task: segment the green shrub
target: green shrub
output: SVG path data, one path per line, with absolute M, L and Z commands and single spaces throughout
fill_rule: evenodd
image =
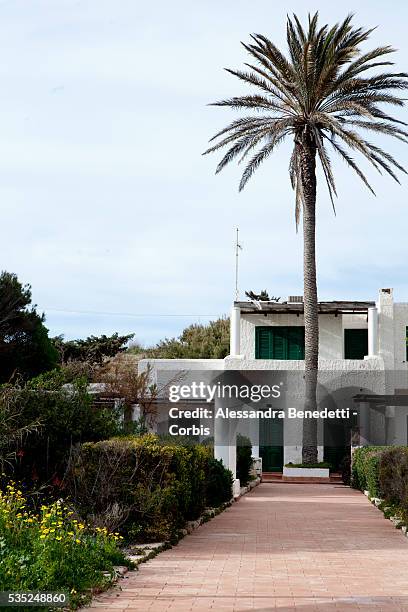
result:
M 197 519 L 208 504 L 207 496 L 213 501 L 219 496 L 222 500 L 231 498 L 231 481 L 227 478 L 216 480 L 211 449 L 200 445 L 186 446 L 167 444 L 151 434 L 139 437 L 118 438 L 95 443 L 86 443 L 77 448 L 71 459 L 65 480 L 66 486 L 83 516 L 96 525 L 105 526 L 112 530 L 121 528 L 128 537 L 146 541 L 171 539 L 178 529 L 182 528 L 187 520 Z M 221 466 L 222 470 L 228 474 L 227 470 Z
M 105 529 L 93 529 L 75 519 L 72 512 L 61 502 L 55 502 L 49 505 L 43 505 L 38 514 L 27 509 L 27 501 L 16 485 L 12 481 L 0 494 L 0 591 L 30 590 L 70 592 L 71 603 L 75 606 L 82 601 L 81 594 L 93 587 L 103 588 L 110 582 L 103 572 L 109 572 L 113 575 L 113 565 L 130 565 L 118 547 L 120 539 L 119 534 L 110 533 Z
M 232 490 L 233 478 L 232 473 L 223 466 L 222 462 L 213 458 L 209 458 L 208 467 L 206 489 L 206 505 L 209 507 L 218 507 L 232 499 Z
M 251 442 L 249 438 L 240 434 L 237 435 L 236 449 L 237 453 L 236 466 L 236 471 L 237 477 L 240 481 L 241 486 L 246 486 L 251 479 L 252 457 L 252 446 Z
M 380 497 L 379 470 L 379 463 L 381 455 L 387 447 L 371 447 L 367 446 L 355 450 L 353 454 L 353 460 L 351 480 L 352 480 L 352 486 L 363 491 L 368 490 L 371 497 Z
M 392 447 L 366 447 L 356 450 L 353 455 L 352 482 L 353 487 L 368 490 L 371 496 L 384 498 L 383 507 L 392 507 L 391 514 L 398 514 L 408 525 L 408 446 L 394 446 Z
M 10 431 L 6 431 L 7 437 L 13 443 L 7 445 L 2 443 L 0 433 L 0 466 L 7 471 L 12 467 L 13 477 L 18 480 L 43 484 L 58 484 L 65 473 L 67 460 L 73 445 L 87 441 L 97 441 L 117 434 L 119 427 L 118 415 L 114 409 L 95 406 L 87 390 L 86 380 L 78 379 L 69 389 L 49 390 L 40 387 L 32 388 L 28 385 L 21 388 L 0 387 L 0 417 Z M 12 434 L 26 429 L 30 430 L 19 437 Z M 13 456 L 15 460 L 9 463 Z
M 408 514 L 408 447 L 390 447 L 381 454 L 379 465 L 379 480 L 381 492 L 381 496 L 385 499 L 388 505 L 398 505 L 402 510 L 406 518 Z

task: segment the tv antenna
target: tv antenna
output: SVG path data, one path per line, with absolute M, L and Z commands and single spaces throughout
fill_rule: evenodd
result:
M 235 256 L 235 301 L 239 301 L 239 291 L 238 282 L 239 262 L 239 251 L 243 249 L 239 242 L 239 228 L 236 228 L 236 235 Z

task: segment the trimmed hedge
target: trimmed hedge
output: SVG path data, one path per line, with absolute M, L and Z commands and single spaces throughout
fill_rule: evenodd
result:
M 404 518 L 408 520 L 408 446 L 391 446 L 389 447 L 364 447 L 355 451 L 353 456 L 352 479 L 352 487 L 364 490 L 368 490 L 371 497 L 379 497 L 384 499 L 387 505 L 398 507 Z
M 213 459 L 211 449 L 200 445 L 186 447 L 164 443 L 151 433 L 141 437 L 117 438 L 105 441 L 81 445 L 72 456 L 65 480 L 66 487 L 80 513 L 88 522 L 114 530 L 121 528 L 122 532 L 130 538 L 140 541 L 170 540 L 186 521 L 198 518 L 206 506 L 220 505 L 232 498 L 232 473 L 223 467 L 222 463 Z
M 378 476 L 379 480 L 380 496 L 384 498 L 389 504 L 399 506 L 407 518 L 408 514 L 408 447 L 390 447 L 382 452 L 379 463 L 379 472 Z
M 380 497 L 379 474 L 379 462 L 382 452 L 388 447 L 373 447 L 367 446 L 355 450 L 353 454 L 352 464 L 351 481 L 353 487 L 363 491 L 368 490 L 372 497 Z

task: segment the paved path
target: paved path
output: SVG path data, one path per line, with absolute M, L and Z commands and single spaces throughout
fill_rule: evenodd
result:
M 153 612 L 216 611 L 270 610 L 312 612 L 327 612 L 356 610 L 375 611 L 408 611 L 408 540 L 360 493 L 341 486 L 281 484 L 261 485 L 224 512 L 182 540 L 176 547 L 160 554 L 121 581 L 122 591 L 110 591 L 93 602 L 92 607 L 107 611 L 136 610 Z

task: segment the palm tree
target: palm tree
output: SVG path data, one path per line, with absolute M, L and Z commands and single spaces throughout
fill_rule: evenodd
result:
M 296 229 L 302 214 L 304 249 L 305 394 L 306 408 L 315 409 L 318 365 L 318 309 L 315 245 L 316 188 L 316 160 L 320 161 L 333 208 L 336 189 L 329 150 L 339 155 L 373 193 L 373 189 L 352 154 L 356 152 L 366 158 L 380 174 L 383 170 L 399 183 L 396 171 L 407 172 L 388 152 L 366 139 L 365 131 L 377 132 L 408 142 L 408 132 L 403 128 L 406 124 L 384 111 L 384 105 L 403 106 L 404 102 L 399 93 L 408 87 L 408 74 L 392 72 L 386 67 L 393 65 L 388 56 L 396 50 L 389 46 L 378 47 L 363 53 L 360 47 L 369 37 L 373 30 L 353 27 L 351 14 L 341 24 L 319 26 L 318 13 L 308 18 L 307 28 L 303 28 L 296 14 L 287 20 L 287 39 L 289 54 L 287 58 L 265 35 L 252 34 L 250 44 L 242 44 L 251 57 L 252 63 L 245 64 L 246 70 L 227 70 L 232 75 L 257 89 L 255 93 L 216 102 L 212 105 L 255 111 L 253 115 L 239 118 L 217 133 L 210 141 L 214 143 L 204 154 L 226 147 L 227 151 L 216 168 L 217 173 L 239 156 L 239 162 L 247 160 L 239 187 L 241 191 L 255 171 L 286 137 L 293 137 L 294 146 L 289 165 L 290 180 L 295 193 L 295 209 Z M 305 419 L 303 435 L 303 461 L 310 464 L 317 461 L 317 424 Z

